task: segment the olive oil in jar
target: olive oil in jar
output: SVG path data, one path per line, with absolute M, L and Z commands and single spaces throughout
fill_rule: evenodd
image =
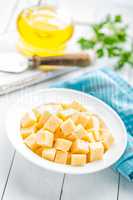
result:
M 17 45 L 18 49 L 24 54 L 28 56 L 36 55 L 43 56 L 55 55 L 59 55 L 63 54 L 67 41 L 70 39 L 73 33 L 73 26 L 71 22 L 68 18 L 66 18 L 59 14 L 57 10 L 53 7 L 49 6 L 40 6 L 36 7 L 32 7 L 24 10 L 19 14 L 17 21 L 17 28 L 20 38 L 19 42 Z

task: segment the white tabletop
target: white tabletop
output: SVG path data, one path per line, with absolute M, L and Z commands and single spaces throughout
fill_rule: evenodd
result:
M 0 97 L 0 196 L 1 200 L 74 200 L 88 200 L 86 199 L 95 200 L 129 200 L 133 199 L 133 184 L 130 183 L 117 173 L 116 173 L 109 168 L 99 173 L 94 174 L 90 175 L 84 175 L 76 176 L 53 173 L 37 167 L 25 160 L 22 156 L 15 152 L 14 148 L 11 145 L 7 138 L 4 124 L 6 112 L 9 107 L 19 99 L 23 94 L 35 92 L 42 88 L 46 87 L 52 82 L 56 82 L 72 76 L 68 74 L 64 76 L 48 82 L 39 84 L 14 93 L 3 96 Z M 33 0 L 3 0 L 5 1 L 0 0 L 0 33 L 9 31 L 14 29 L 16 16 L 21 9 L 30 4 Z M 96 16 L 97 17 L 96 9 L 94 3 L 96 0 L 93 1 L 93 4 L 91 8 L 90 0 L 79 1 L 77 0 L 69 1 L 71 0 L 59 0 L 59 2 L 65 2 L 60 4 L 66 7 L 71 13 L 76 21 L 84 22 L 88 22 L 87 17 L 91 19 Z M 117 10 L 121 11 L 124 15 L 127 13 L 127 20 L 131 21 L 133 5 L 125 5 L 126 1 L 122 0 L 120 5 L 120 0 L 113 0 L 111 5 L 111 0 L 109 1 L 106 0 L 109 4 L 111 10 Z M 132 79 L 132 71 L 126 67 L 121 73 L 125 79 L 131 83 Z M 87 12 L 80 12 L 80 10 L 84 10 Z M 34 0 L 35 4 L 39 1 Z M 102 6 L 105 1 L 102 0 Z M 98 12 L 103 14 L 101 10 Z M 75 75 L 75 72 L 72 73 Z M 98 7 L 97 3 L 96 6 Z

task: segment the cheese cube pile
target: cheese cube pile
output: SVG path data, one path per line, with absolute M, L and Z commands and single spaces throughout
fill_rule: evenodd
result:
M 69 103 L 63 103 L 55 104 L 53 103 L 49 104 L 45 104 L 39 107 L 33 108 L 31 112 L 25 113 L 22 117 L 20 127 L 20 133 L 23 140 L 27 147 L 43 159 L 57 163 L 75 166 L 82 166 L 90 162 L 104 159 L 104 153 L 110 149 L 114 142 L 114 138 L 107 127 L 105 123 L 100 117 L 93 113 L 78 101 L 74 101 Z

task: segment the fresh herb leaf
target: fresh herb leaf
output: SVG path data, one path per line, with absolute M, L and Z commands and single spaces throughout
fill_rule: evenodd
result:
M 124 67 L 125 64 L 128 64 L 133 67 L 133 41 L 129 43 L 128 27 L 128 26 L 123 23 L 122 16 L 120 15 L 113 16 L 109 15 L 107 15 L 103 21 L 99 23 L 95 23 L 89 26 L 92 30 L 93 34 L 91 38 L 87 38 L 83 37 L 81 38 L 77 41 L 80 46 L 82 50 L 88 49 L 92 49 L 95 51 L 98 58 L 103 58 L 101 57 L 107 56 L 112 58 L 115 57 L 117 58 L 116 69 L 120 69 Z M 126 51 L 126 47 L 128 43 L 128 48 Z
M 86 39 L 84 38 L 80 38 L 78 41 L 78 42 L 80 45 L 82 49 L 89 49 L 94 48 L 95 44 L 95 41 Z

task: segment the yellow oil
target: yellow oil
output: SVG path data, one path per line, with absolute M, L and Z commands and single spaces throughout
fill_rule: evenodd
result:
M 28 56 L 37 55 L 42 56 L 55 55 L 59 55 L 63 54 L 67 41 L 70 39 L 73 33 L 73 26 L 70 20 L 61 16 L 54 7 L 46 6 L 41 6 L 39 7 L 33 7 L 23 10 L 19 15 L 17 21 L 17 28 L 20 38 L 20 39 L 17 45 L 18 49 L 24 54 Z

